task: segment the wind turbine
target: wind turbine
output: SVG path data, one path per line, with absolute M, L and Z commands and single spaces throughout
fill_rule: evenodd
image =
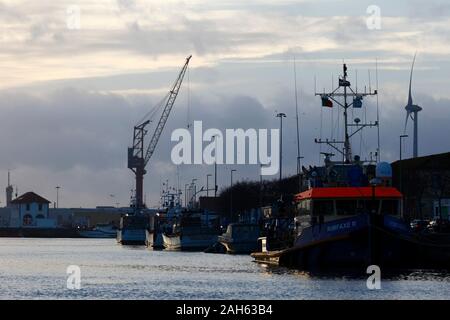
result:
M 423 110 L 420 106 L 413 104 L 412 95 L 411 90 L 412 92 L 412 83 L 413 71 L 416 57 L 415 53 L 411 69 L 410 77 L 408 102 L 405 108 L 406 112 L 407 112 L 406 117 L 404 132 L 405 134 L 406 132 L 408 122 L 408 118 L 412 118 L 411 119 L 414 123 L 413 147 L 413 158 L 417 158 L 418 156 L 418 113 Z

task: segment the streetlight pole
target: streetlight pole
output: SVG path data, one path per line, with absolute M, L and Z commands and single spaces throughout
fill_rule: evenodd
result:
M 56 207 L 59 208 L 59 190 L 61 187 L 60 186 L 56 186 L 57 196 L 57 198 Z
M 234 169 L 233 168 L 230 172 L 231 179 L 230 196 L 230 223 L 231 223 L 233 216 L 233 173 L 237 171 Z
M 111 200 L 114 204 L 115 199 L 115 195 L 114 194 L 110 194 Z
M 196 183 L 197 179 L 192 179 L 192 190 L 194 197 L 193 195 L 193 200 L 191 200 L 192 202 L 192 207 L 194 207 L 196 202 L 196 186 L 195 181 Z
M 262 207 L 263 198 L 262 194 L 263 188 L 263 184 L 262 169 L 263 165 L 261 163 L 260 168 L 260 180 L 259 197 L 259 206 L 261 210 Z
M 400 153 L 399 151 L 400 162 L 402 159 L 402 139 L 405 138 L 410 137 L 407 135 L 401 135 L 400 138 Z
M 211 174 L 207 174 L 206 179 L 207 177 L 207 197 L 209 197 L 209 177 L 213 176 Z
M 188 205 L 187 198 L 188 200 L 187 193 L 187 188 L 189 185 L 190 184 L 185 184 L 185 201 L 184 201 L 186 208 Z
M 399 165 L 399 188 L 401 193 L 403 192 L 402 187 L 402 179 L 403 181 L 402 172 L 402 139 L 408 137 L 408 135 L 401 135 L 400 138 L 400 149 L 399 156 L 400 160 Z
M 284 113 L 279 113 L 275 116 L 279 118 L 280 118 L 280 157 L 279 155 L 280 161 L 279 180 L 280 187 L 280 191 L 281 193 L 281 189 L 282 171 L 282 162 L 283 164 L 282 156 L 282 152 L 283 146 L 282 142 L 283 134 L 283 118 L 286 118 L 286 114 Z
M 217 146 L 217 135 L 214 136 L 215 148 L 215 157 L 214 168 L 215 184 L 215 188 L 214 197 L 217 197 L 217 192 L 218 188 L 217 181 L 217 151 L 218 153 Z

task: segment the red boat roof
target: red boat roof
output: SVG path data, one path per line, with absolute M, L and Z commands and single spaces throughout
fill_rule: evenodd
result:
M 373 198 L 373 187 L 334 187 L 332 188 L 313 188 L 306 191 L 298 194 L 295 196 L 295 200 L 298 201 L 305 199 L 319 199 L 348 198 Z M 402 194 L 395 188 L 391 187 L 375 187 L 375 197 L 379 199 L 380 198 L 392 198 L 397 199 L 402 198 Z

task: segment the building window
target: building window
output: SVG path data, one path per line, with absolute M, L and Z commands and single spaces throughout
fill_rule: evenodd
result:
M 45 219 L 44 215 L 40 214 L 36 216 L 36 219 Z
M 30 226 L 32 224 L 33 220 L 32 216 L 28 214 L 24 216 L 23 219 L 23 225 L 26 226 Z
M 26 206 L 26 211 L 30 211 L 30 204 L 27 203 Z
M 43 205 L 41 204 L 38 205 L 38 210 L 41 211 L 42 211 Z

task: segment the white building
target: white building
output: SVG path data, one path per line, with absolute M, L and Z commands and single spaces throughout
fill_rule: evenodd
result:
M 56 223 L 55 219 L 49 219 L 49 207 L 50 201 L 40 196 L 33 192 L 28 192 L 11 201 L 11 206 L 10 227 L 44 228 L 56 228 Z

